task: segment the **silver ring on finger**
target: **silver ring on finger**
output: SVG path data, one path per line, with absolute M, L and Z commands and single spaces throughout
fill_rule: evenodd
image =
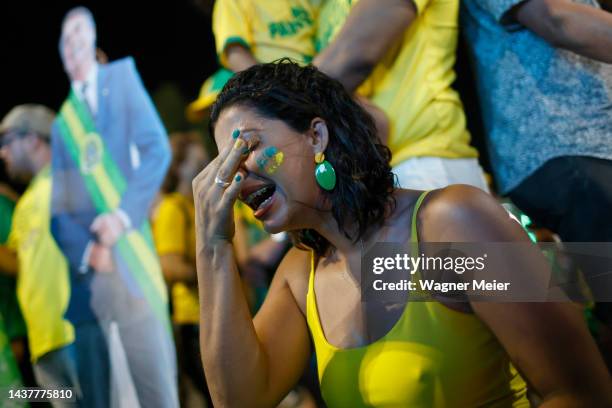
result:
M 217 175 L 214 180 L 217 185 L 223 188 L 227 188 L 231 183 L 232 182 L 223 181 L 225 180 L 220 179 L 218 175 Z

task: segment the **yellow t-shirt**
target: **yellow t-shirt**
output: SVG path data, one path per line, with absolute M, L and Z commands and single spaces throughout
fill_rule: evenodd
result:
M 314 43 L 318 10 L 323 0 L 216 0 L 213 11 L 213 26 L 216 48 L 220 63 L 223 67 L 205 81 L 201 88 L 198 98 L 187 106 L 187 118 L 195 123 L 202 119 L 206 110 L 216 99 L 222 88 L 233 73 L 224 68 L 229 68 L 223 52 L 229 44 L 242 44 L 250 50 L 256 60 L 263 63 L 270 62 L 286 57 L 303 64 L 311 62 L 315 54 L 315 47 Z
M 239 43 L 249 48 L 257 61 L 264 62 L 270 62 L 283 57 L 288 57 L 298 62 L 306 63 L 310 62 L 315 54 L 314 41 L 318 10 L 321 0 L 288 0 L 284 1 L 272 0 L 217 0 L 214 5 L 213 16 L 213 29 L 217 52 L 222 65 L 227 66 L 223 53 L 228 44 Z
M 359 89 L 359 93 L 367 97 L 387 114 L 390 123 L 389 146 L 393 154 L 392 166 L 413 157 L 426 156 L 453 158 L 477 157 L 477 151 L 469 145 L 470 135 L 467 130 L 463 107 L 458 95 L 451 87 L 456 75 L 453 69 L 458 35 L 458 0 L 414 0 L 418 13 L 415 20 L 405 32 L 401 41 L 389 51 L 375 68 L 364 85 Z M 319 51 L 325 48 L 333 39 L 342 26 L 351 9 L 358 2 L 349 0 L 327 0 L 319 13 L 316 44 Z
M 193 201 L 179 193 L 171 193 L 164 196 L 161 201 L 154 216 L 152 226 L 153 235 L 157 251 L 160 256 L 168 254 L 180 254 L 195 265 L 195 213 Z M 178 282 L 174 284 L 171 289 L 173 308 L 173 322 L 180 324 L 197 324 L 199 320 L 199 312 L 198 291 L 196 286 Z
M 17 297 L 26 323 L 32 360 L 35 361 L 44 354 L 74 341 L 74 327 L 64 317 L 70 298 L 69 272 L 67 263 L 50 232 L 50 205 L 52 186 L 50 168 L 45 166 L 33 180 L 15 207 L 13 225 L 8 240 L 8 246 L 17 252 L 19 267 L 17 286 Z

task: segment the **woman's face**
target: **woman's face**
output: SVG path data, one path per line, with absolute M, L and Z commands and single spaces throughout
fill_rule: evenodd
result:
M 327 141 L 327 127 L 321 119 L 313 119 L 313 128 L 304 133 L 297 132 L 282 121 L 264 118 L 251 108 L 236 105 L 223 110 L 215 126 L 215 138 L 219 151 L 223 152 L 232 147 L 235 141 L 231 136 L 237 129 L 245 140 L 259 140 L 238 170 L 244 177 L 239 199 L 248 205 L 253 209 L 255 217 L 262 221 L 266 230 L 271 233 L 312 227 L 320 215 L 320 210 L 325 210 L 323 197 L 314 177 L 315 167 L 314 156 L 317 151 L 324 151 Z

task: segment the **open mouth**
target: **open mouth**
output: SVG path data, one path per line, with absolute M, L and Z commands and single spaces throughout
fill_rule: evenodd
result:
M 267 184 L 262 186 L 256 190 L 247 195 L 243 198 L 241 197 L 242 201 L 250 207 L 253 211 L 258 212 L 258 210 L 262 210 L 266 207 L 272 202 L 273 196 L 276 190 L 276 186 L 273 184 Z

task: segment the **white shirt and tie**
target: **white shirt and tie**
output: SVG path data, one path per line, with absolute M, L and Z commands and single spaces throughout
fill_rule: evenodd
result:
M 72 81 L 71 86 L 81 101 L 85 103 L 94 117 L 97 113 L 98 109 L 97 87 L 98 73 L 98 64 L 94 63 L 92 67 L 83 81 Z
M 83 81 L 72 81 L 71 86 L 74 91 L 81 101 L 85 103 L 94 119 L 98 112 L 98 97 L 97 93 L 98 89 L 98 64 L 94 63 L 92 67 Z M 129 143 L 131 163 L 133 168 L 138 168 L 140 164 L 140 156 L 137 148 L 133 143 Z M 103 89 L 103 96 L 105 95 Z

